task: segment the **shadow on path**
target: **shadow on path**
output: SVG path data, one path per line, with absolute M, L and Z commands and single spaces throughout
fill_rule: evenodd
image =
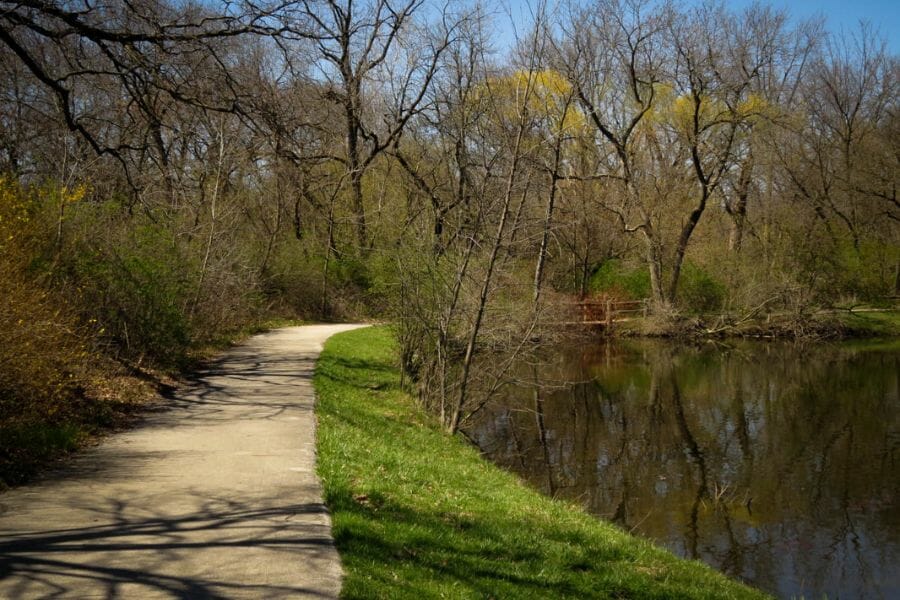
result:
M 265 598 L 303 595 L 313 597 L 327 597 L 313 589 L 295 586 L 238 583 L 218 580 L 203 573 L 172 574 L 159 572 L 159 568 L 172 561 L 179 562 L 187 555 L 225 549 L 260 549 L 279 552 L 303 551 L 304 557 L 320 557 L 334 545 L 327 531 L 309 527 L 298 530 L 291 520 L 306 514 L 325 514 L 325 507 L 319 503 L 269 506 L 262 501 L 250 506 L 228 500 L 206 500 L 196 497 L 201 506 L 194 512 L 172 516 L 135 514 L 127 502 L 111 499 L 92 507 L 88 502 L 70 507 L 75 511 L 93 514 L 97 520 L 114 518 L 114 522 L 92 526 L 46 529 L 0 537 L 0 581 L 15 575 L 16 583 L 0 587 L 5 597 L 18 598 L 39 594 L 43 597 L 80 597 L 87 582 L 97 595 L 108 598 L 156 592 L 174 598 L 227 598 L 242 596 Z M 203 532 L 203 541 L 197 541 L 197 532 Z M 246 534 L 235 534 L 235 528 Z M 233 568 L 243 568 L 238 562 Z
M 341 588 L 341 569 L 315 469 L 315 427 L 312 373 L 322 342 L 332 334 L 353 326 L 292 327 L 256 336 L 195 373 L 183 387 L 168 395 L 167 407 L 148 415 L 138 428 L 112 437 L 38 481 L 0 496 L 0 598 L 336 598 Z

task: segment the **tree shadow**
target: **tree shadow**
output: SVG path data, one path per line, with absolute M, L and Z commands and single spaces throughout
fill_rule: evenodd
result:
M 286 597 L 330 597 L 327 591 L 316 585 L 302 586 L 284 580 L 300 581 L 301 565 L 330 560 L 333 548 L 324 516 L 327 512 L 321 503 L 285 504 L 261 498 L 248 503 L 225 499 L 208 499 L 194 492 L 190 496 L 198 505 L 192 510 L 168 516 L 160 511 L 148 514 L 146 502 L 133 503 L 112 496 L 97 504 L 86 498 L 72 500 L 61 508 L 85 516 L 81 520 L 98 524 L 73 527 L 59 526 L 57 520 L 45 528 L 32 527 L 27 531 L 0 534 L 0 596 L 12 598 L 43 597 L 143 597 L 154 593 L 176 598 Z M 281 561 L 293 575 L 269 577 L 276 562 Z M 310 520 L 303 515 L 323 515 Z
M 236 356 L 230 354 L 225 357 L 212 361 L 186 377 L 184 385 L 164 392 L 163 396 L 168 401 L 158 410 L 145 416 L 143 426 L 169 426 L 173 417 L 182 422 L 212 422 L 222 419 L 226 410 L 228 420 L 245 419 L 276 419 L 291 411 L 312 412 L 312 403 L 297 402 L 304 391 L 312 392 L 311 381 L 316 361 L 306 353 L 276 357 Z
M 30 486 L 0 497 L 0 598 L 117 597 L 230 598 L 335 597 L 340 587 L 340 563 L 331 538 L 327 510 L 320 501 L 318 485 L 304 463 L 270 462 L 256 457 L 296 455 L 312 425 L 313 350 L 284 351 L 253 343 L 240 346 L 198 368 L 180 388 L 166 390 L 164 406 L 145 414 L 136 428 L 76 457 Z M 258 440 L 268 432 L 286 432 L 286 442 L 243 443 L 244 438 Z M 237 421 L 282 421 L 278 427 L 234 428 Z M 214 436 L 236 436 L 220 446 Z M 210 436 L 194 444 L 194 434 Z

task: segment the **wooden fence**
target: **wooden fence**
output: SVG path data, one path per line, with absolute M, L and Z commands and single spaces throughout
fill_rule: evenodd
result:
M 570 324 L 594 325 L 611 326 L 613 323 L 627 321 L 638 316 L 646 317 L 648 313 L 648 304 L 646 300 L 628 301 L 617 300 L 610 298 L 599 297 L 576 300 L 571 302 L 572 311 L 574 319 Z

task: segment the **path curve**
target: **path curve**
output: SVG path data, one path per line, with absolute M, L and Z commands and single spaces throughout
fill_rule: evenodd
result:
M 133 430 L 115 435 L 39 481 L 0 496 L 0 598 L 337 598 L 341 583 L 341 569 L 315 469 L 315 424 L 312 373 L 323 342 L 331 335 L 360 325 L 315 325 L 275 330 L 252 338 L 228 351 L 202 371 L 161 410 L 152 414 Z

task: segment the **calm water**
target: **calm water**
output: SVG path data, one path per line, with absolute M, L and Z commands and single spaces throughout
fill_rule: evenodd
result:
M 768 344 L 747 343 L 685 347 L 653 340 L 555 352 L 549 364 L 523 367 L 518 374 L 523 381 L 542 382 L 541 387 L 525 383 L 510 389 L 468 432 L 493 461 L 520 474 L 547 494 L 579 500 L 592 512 L 662 544 L 681 556 L 698 558 L 727 573 L 781 597 L 834 598 L 900 598 L 900 347 Z

